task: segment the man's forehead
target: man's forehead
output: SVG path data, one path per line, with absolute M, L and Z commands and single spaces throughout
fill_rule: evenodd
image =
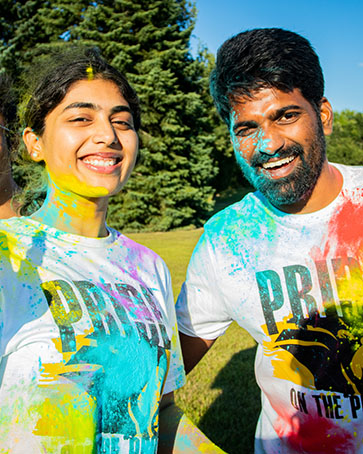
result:
M 299 99 L 303 102 L 308 102 L 301 92 L 300 88 L 294 88 L 291 90 L 282 90 L 278 88 L 274 87 L 261 87 L 257 89 L 252 91 L 247 94 L 242 94 L 237 91 L 233 93 L 230 97 L 230 101 L 231 105 L 238 103 L 239 104 L 247 104 L 255 102 L 267 98 L 271 101 L 283 101 L 287 99 L 294 98 Z
M 287 106 L 292 105 L 301 107 L 303 109 L 310 109 L 311 105 L 302 94 L 300 90 L 296 88 L 290 91 L 283 91 L 276 88 L 261 88 L 252 92 L 248 95 L 240 95 L 236 93 L 230 98 L 231 108 L 230 116 L 232 120 L 237 115 L 266 115 L 271 112 L 274 112 Z

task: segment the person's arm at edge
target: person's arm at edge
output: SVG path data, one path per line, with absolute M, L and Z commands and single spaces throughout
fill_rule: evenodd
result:
M 179 335 L 185 370 L 187 375 L 198 363 L 207 352 L 214 343 L 216 339 L 210 340 L 197 337 L 193 337 L 185 334 L 179 331 Z
M 207 454 L 225 454 L 225 452 L 219 448 L 204 435 L 189 419 L 180 408 L 176 406 L 173 391 L 163 396 L 160 404 L 159 423 L 159 439 L 158 454 L 193 454 L 201 452 Z

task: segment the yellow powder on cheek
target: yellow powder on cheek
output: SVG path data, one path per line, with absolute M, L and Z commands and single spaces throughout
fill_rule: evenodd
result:
M 61 176 L 57 175 L 56 177 L 47 168 L 50 180 L 54 182 L 55 186 L 62 190 L 69 192 L 87 197 L 94 197 L 94 198 L 106 196 L 108 195 L 109 191 L 105 188 L 101 186 L 92 186 L 80 181 L 80 180 L 73 175 L 67 175 Z

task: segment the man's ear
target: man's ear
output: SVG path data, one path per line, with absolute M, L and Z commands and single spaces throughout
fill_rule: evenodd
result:
M 41 139 L 37 136 L 37 135 L 30 127 L 26 127 L 23 132 L 23 140 L 25 145 L 32 160 L 38 162 L 43 160 L 43 148 Z
M 329 136 L 332 132 L 333 128 L 333 110 L 331 105 L 327 98 L 323 97 L 321 101 L 320 110 L 320 117 L 322 122 L 324 134 Z

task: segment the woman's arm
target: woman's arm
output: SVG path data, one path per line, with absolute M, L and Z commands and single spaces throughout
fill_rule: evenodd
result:
M 160 405 L 159 430 L 159 443 L 158 454 L 190 454 L 194 453 L 217 454 L 227 454 L 214 444 L 193 424 L 180 408 L 176 406 L 173 393 L 169 393 L 162 397 Z

